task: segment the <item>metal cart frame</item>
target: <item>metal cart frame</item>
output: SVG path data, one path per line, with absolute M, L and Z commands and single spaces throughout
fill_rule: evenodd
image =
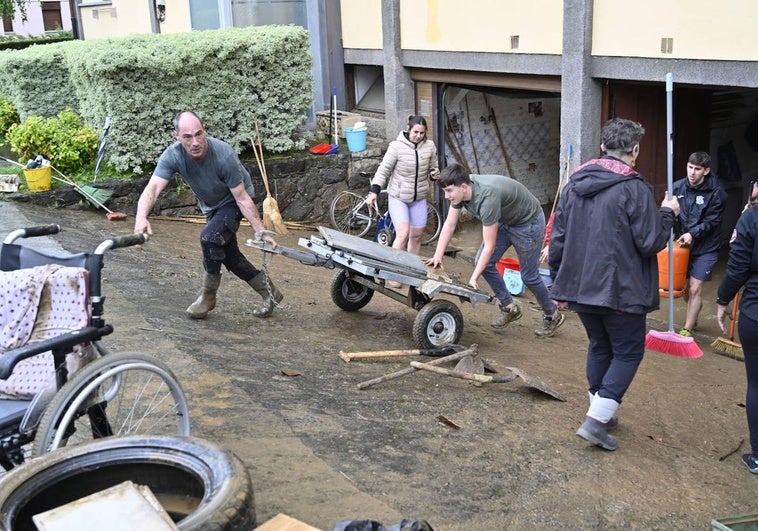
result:
M 473 288 L 443 274 L 437 274 L 427 268 L 419 256 L 321 226 L 318 234 L 299 239 L 298 243 L 305 251 L 278 245 L 275 249 L 265 240 L 247 240 L 245 245 L 259 249 L 266 253 L 278 254 L 299 261 L 304 264 L 339 269 L 332 280 L 331 295 L 333 302 L 344 311 L 357 311 L 368 304 L 376 291 L 419 312 L 414 321 L 413 338 L 419 348 L 433 348 L 459 342 L 463 329 L 463 316 L 458 306 L 450 299 L 434 299 L 443 294 L 455 296 L 462 302 L 469 302 L 474 306 L 479 303 L 496 303 L 496 299 L 490 294 Z M 405 286 L 402 291 L 388 287 L 387 282 L 398 282 Z

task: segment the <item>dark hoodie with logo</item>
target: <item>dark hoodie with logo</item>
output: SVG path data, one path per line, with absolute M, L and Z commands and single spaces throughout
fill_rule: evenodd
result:
M 659 281 L 656 255 L 667 245 L 674 220 L 674 212 L 668 208 L 658 208 L 654 201 L 652 189 L 634 169 L 616 158 L 606 156 L 585 163 L 574 172 L 562 192 L 555 216 L 549 250 L 549 266 L 554 280 L 550 293 L 553 300 L 569 302 L 572 309 L 583 311 L 617 311 L 637 314 L 653 312 L 659 308 Z
M 677 236 L 689 232 L 693 237 L 693 242 L 690 248 L 691 257 L 718 251 L 722 241 L 721 230 L 721 219 L 726 203 L 727 195 L 720 186 L 712 172 L 706 175 L 702 183 L 695 187 L 690 186 L 687 178 L 681 179 L 673 183 L 673 192 L 680 202 L 679 229 Z

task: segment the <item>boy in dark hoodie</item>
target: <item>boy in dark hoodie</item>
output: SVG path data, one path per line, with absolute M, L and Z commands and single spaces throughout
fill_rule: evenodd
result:
M 656 254 L 666 246 L 679 205 L 675 196 L 663 200 L 660 210 L 655 205 L 651 187 L 634 168 L 644 130 L 640 124 L 629 120 L 614 118 L 605 124 L 601 132 L 603 157 L 586 162 L 575 171 L 561 194 L 552 229 L 548 261 L 554 281 L 550 292 L 558 307 L 576 311 L 588 335 L 589 343 L 586 367 L 590 406 L 577 435 L 606 450 L 615 450 L 619 443 L 609 432 L 617 426 L 616 412 L 644 355 L 646 328 L 646 314 L 659 308 L 658 275 Z
M 673 193 L 680 201 L 679 230 L 678 243 L 690 248 L 685 297 L 687 308 L 684 326 L 679 333 L 684 336 L 690 337 L 695 326 L 702 307 L 702 292 L 703 282 L 711 280 L 713 270 L 718 258 L 718 253 L 721 242 L 721 219 L 725 206 L 727 195 L 721 188 L 716 177 L 710 170 L 711 157 L 706 152 L 693 152 L 687 161 L 687 177 L 673 183 Z

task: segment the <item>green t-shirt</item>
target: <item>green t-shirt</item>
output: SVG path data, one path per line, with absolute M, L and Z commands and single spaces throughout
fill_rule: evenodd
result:
M 510 226 L 518 226 L 527 224 L 534 220 L 541 210 L 541 205 L 537 199 L 523 184 L 509 177 L 498 175 L 470 175 L 471 181 L 472 195 L 470 201 L 464 201 L 455 208 L 464 207 L 486 227 L 500 222 Z
M 180 142 L 176 142 L 164 150 L 160 157 L 153 173 L 158 177 L 169 180 L 178 172 L 197 197 L 202 213 L 207 215 L 220 207 L 236 201 L 230 190 L 243 182 L 250 197 L 254 197 L 254 190 L 250 176 L 240 161 L 238 156 L 232 147 L 227 143 L 212 137 L 207 137 L 208 145 L 208 150 L 204 159 L 198 162 L 191 158 Z

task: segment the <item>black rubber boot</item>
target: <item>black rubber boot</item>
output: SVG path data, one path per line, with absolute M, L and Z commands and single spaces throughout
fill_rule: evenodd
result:
M 204 319 L 210 311 L 214 309 L 216 304 L 216 294 L 220 284 L 221 274 L 211 274 L 205 273 L 202 290 L 197 300 L 187 308 L 186 312 L 192 319 Z
M 265 272 L 261 271 L 247 283 L 263 298 L 263 303 L 261 307 L 253 310 L 253 314 L 257 317 L 264 318 L 270 316 L 273 311 L 275 305 L 283 300 L 283 295 L 276 287 Z

